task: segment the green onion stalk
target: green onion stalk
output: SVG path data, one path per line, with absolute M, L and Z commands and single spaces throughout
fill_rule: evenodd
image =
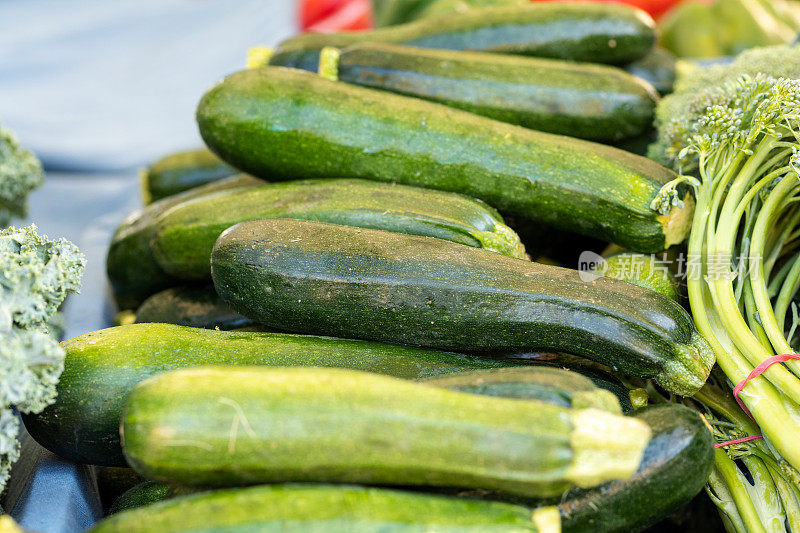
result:
M 800 531 L 800 509 L 797 504 L 800 460 L 800 360 L 793 359 L 772 364 L 758 376 L 750 377 L 754 369 L 775 355 L 797 353 L 793 344 L 800 322 L 794 298 L 800 282 L 800 81 L 761 75 L 746 77 L 700 93 L 684 114 L 660 126 L 660 141 L 673 165 L 683 175 L 664 189 L 652 207 L 664 211 L 679 186 L 692 186 L 697 203 L 688 245 L 687 286 L 690 305 L 697 328 L 709 342 L 730 385 L 745 383 L 739 395 L 754 419 L 740 409 L 730 394 L 719 388 L 705 387 L 695 398 L 722 419 L 714 429 L 721 437 L 763 435 L 762 439 L 718 449 L 709 491 L 720 509 L 728 531 L 784 531 L 787 523 L 792 531 Z

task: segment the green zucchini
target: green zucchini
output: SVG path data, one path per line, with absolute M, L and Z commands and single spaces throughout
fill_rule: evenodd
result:
M 655 24 L 645 12 L 622 5 L 591 3 L 587 2 L 565 3 L 542 2 L 528 5 L 498 6 L 478 8 L 370 31 L 333 33 L 306 33 L 291 38 L 279 44 L 270 60 L 270 64 L 316 71 L 319 61 L 320 50 L 327 46 L 342 48 L 356 43 L 375 42 L 399 44 L 427 48 L 496 52 L 600 63 L 621 64 L 635 60 L 647 54 L 655 42 Z
M 676 58 L 672 53 L 662 47 L 657 47 L 645 56 L 629 64 L 624 67 L 627 72 L 640 78 L 652 85 L 662 96 L 671 93 L 676 79 Z
M 667 216 L 650 208 L 663 186 L 677 175 L 652 161 L 603 145 L 529 130 L 426 101 L 332 81 L 313 74 L 290 69 L 264 67 L 235 73 L 205 94 L 198 107 L 197 116 L 201 134 L 209 146 L 224 159 L 253 174 L 276 180 L 339 177 L 364 178 L 456 192 L 482 199 L 500 211 L 617 243 L 634 251 L 657 252 L 686 238 L 694 205 L 687 194 L 686 207 L 673 207 Z
M 652 434 L 639 467 L 630 479 L 614 481 L 589 489 L 573 489 L 564 493 L 557 504 L 560 512 L 563 533 L 636 533 L 654 524 L 682 507 L 701 491 L 707 480 L 713 466 L 714 448 L 712 435 L 696 411 L 681 405 L 666 403 L 637 410 L 632 416 L 648 424 Z M 457 494 L 461 497 L 504 501 L 519 505 L 541 505 L 543 501 L 509 496 L 489 491 L 463 491 Z
M 181 485 L 214 487 L 287 481 L 478 488 L 529 497 L 554 497 L 575 486 L 591 487 L 610 480 L 628 478 L 637 468 L 651 432 L 645 423 L 598 409 L 569 409 L 544 403 L 472 395 L 366 372 L 328 368 L 200 367 L 161 373 L 137 385 L 127 397 L 120 431 L 127 463 L 148 478 Z
M 170 489 L 169 485 L 155 481 L 145 481 L 131 488 L 121 495 L 114 503 L 108 514 L 113 514 L 124 511 L 141 507 L 164 500 L 168 497 Z
M 476 247 L 482 247 L 516 257 L 524 257 L 524 250 L 517 235 L 505 225 L 497 212 L 482 202 L 456 194 L 363 180 L 338 180 L 338 179 L 292 181 L 235 191 L 182 204 L 159 217 L 152 242 L 153 254 L 163 270 L 181 279 L 210 280 L 210 254 L 217 237 L 230 226 L 246 220 L 269 218 L 299 218 L 441 238 Z
M 97 490 L 100 496 L 104 511 L 110 509 L 115 501 L 124 493 L 135 486 L 147 481 L 127 466 L 125 467 L 101 467 L 97 469 L 96 474 Z
M 410 20 L 416 20 L 424 18 L 439 16 L 490 6 L 506 6 L 523 5 L 531 0 L 429 0 L 428 4 L 412 12 Z
M 525 353 L 509 354 L 504 357 L 512 361 L 525 362 L 537 366 L 542 366 L 567 370 L 581 375 L 587 378 L 597 387 L 612 393 L 617 399 L 624 413 L 628 413 L 633 410 L 630 395 L 630 391 L 613 372 L 610 368 L 587 359 L 563 353 L 556 354 L 552 353 L 531 352 Z
M 252 186 L 263 184 L 262 180 L 246 175 L 238 175 L 198 187 L 157 201 L 133 213 L 122 222 L 113 235 L 106 259 L 106 270 L 118 306 L 122 309 L 134 308 L 148 296 L 158 291 L 177 284 L 177 280 L 163 271 L 156 262 L 151 250 L 150 244 L 155 228 L 155 221 L 158 216 L 184 201 L 225 190 Z
M 432 532 L 463 533 L 558 533 L 558 513 L 548 508 L 531 512 L 528 508 L 505 503 L 475 501 L 383 489 L 348 486 L 301 485 L 268 485 L 245 488 L 217 490 L 183 497 L 115 515 L 99 523 L 90 533 L 181 533 L 185 532 L 250 533 L 254 532 L 297 533 L 408 533 Z
M 401 24 L 419 18 L 414 15 L 435 0 L 372 0 L 373 11 L 373 15 L 375 27 L 381 27 Z
M 286 331 L 301 331 L 457 350 L 517 351 L 528 350 L 562 351 L 592 359 L 629 374 L 655 379 L 670 392 L 691 396 L 704 383 L 715 359 L 709 345 L 695 329 L 692 319 L 679 304 L 651 290 L 611 278 L 595 277 L 585 282 L 576 270 L 534 263 L 436 239 L 306 221 L 285 219 L 244 222 L 225 231 L 217 242 L 211 257 L 215 289 L 234 309 L 260 323 Z
M 141 172 L 142 189 L 146 204 L 199 186 L 235 175 L 238 171 L 221 160 L 206 148 L 170 154 L 155 162 Z
M 140 305 L 136 312 L 135 323 L 163 323 L 209 329 L 231 330 L 256 326 L 253 321 L 232 310 L 216 293 L 213 286 L 180 286 L 164 290 L 151 296 Z
M 638 410 L 632 415 L 650 425 L 652 434 L 637 472 L 630 479 L 611 482 L 589 490 L 575 489 L 563 495 L 559 505 L 564 533 L 631 533 L 642 530 L 664 518 L 686 504 L 701 491 L 711 471 L 714 455 L 714 441 L 711 433 L 696 411 L 677 404 L 662 404 Z M 455 373 L 447 376 L 424 379 L 422 383 L 479 394 L 516 398 L 529 398 L 569 407 L 568 395 L 577 391 L 585 393 L 592 390 L 590 381 L 576 373 L 541 367 L 526 367 Z M 532 504 L 527 500 L 515 499 L 515 503 Z M 480 494 L 484 498 L 491 498 L 494 494 Z M 552 370 L 553 374 L 549 376 L 542 370 Z M 540 387 L 549 385 L 551 393 Z M 583 378 L 589 383 L 580 383 Z
M 641 135 L 633 138 L 626 139 L 613 143 L 612 145 L 617 148 L 639 156 L 646 157 L 648 152 L 649 146 L 657 139 L 657 134 L 654 128 L 650 128 Z
M 625 281 L 657 292 L 677 302 L 681 300 L 677 281 L 670 270 L 667 263 L 662 261 L 655 253 L 647 255 L 628 252 L 622 252 L 607 257 L 597 270 L 597 274 Z
M 645 450 L 641 465 L 631 479 L 611 482 L 591 490 L 568 492 L 559 506 L 564 533 L 634 533 L 649 527 L 686 504 L 701 491 L 713 467 L 714 443 L 711 433 L 696 411 L 678 404 L 665 404 L 641 409 L 634 416 L 650 425 L 653 436 Z
M 592 407 L 618 414 L 622 412 L 620 403 L 615 395 L 596 386 L 589 378 L 572 371 L 543 366 L 517 367 L 454 373 L 444 376 L 423 379 L 420 383 L 468 393 L 518 399 L 536 400 L 568 408 L 587 408 Z
M 338 63 L 338 78 L 345 82 L 425 99 L 502 121 L 536 130 L 600 141 L 614 141 L 640 135 L 651 126 L 658 94 L 648 83 L 620 69 L 610 66 L 473 52 L 435 50 L 383 44 L 365 43 L 341 50 Z
M 163 324 L 134 324 L 92 332 L 61 343 L 66 352 L 65 366 L 58 385 L 56 401 L 39 414 L 23 416 L 26 428 L 38 443 L 62 457 L 76 462 L 112 466 L 125 466 L 119 440 L 119 422 L 126 395 L 140 381 L 161 371 L 204 364 L 300 366 L 306 365 L 347 367 L 411 379 L 464 370 L 519 365 L 519 362 L 503 361 L 380 343 L 275 333 L 217 331 Z

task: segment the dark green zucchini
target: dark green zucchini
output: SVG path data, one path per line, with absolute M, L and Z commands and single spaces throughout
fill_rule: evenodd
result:
M 656 47 L 645 56 L 629 64 L 624 67 L 627 72 L 644 80 L 654 87 L 662 96 L 671 93 L 676 79 L 676 58 L 672 53 L 665 49 L 660 47 Z
M 211 257 L 215 289 L 238 312 L 268 326 L 287 331 L 308 332 L 458 350 L 517 351 L 528 350 L 562 351 L 589 358 L 635 376 L 656 379 L 666 390 L 690 396 L 705 382 L 715 358 L 708 344 L 696 330 L 690 316 L 679 304 L 653 291 L 611 278 L 596 277 L 584 282 L 578 271 L 529 262 L 442 240 L 298 220 L 255 220 L 230 227 L 218 240 Z
M 338 78 L 345 82 L 429 100 L 505 122 L 541 131 L 600 141 L 614 141 L 639 135 L 651 126 L 658 94 L 648 83 L 615 67 L 555 60 L 470 52 L 425 49 L 385 44 L 365 43 L 341 50 L 338 63 Z
M 144 199 L 147 204 L 199 186 L 235 175 L 238 171 L 221 160 L 206 148 L 171 154 L 155 162 L 141 172 L 141 177 Z
M 114 503 L 108 514 L 113 514 L 124 511 L 141 507 L 162 501 L 168 497 L 170 490 L 170 486 L 166 484 L 155 481 L 145 481 L 131 488 L 120 496 Z
M 572 371 L 543 366 L 517 367 L 454 373 L 448 375 L 420 380 L 425 384 L 474 394 L 526 400 L 536 400 L 568 408 L 585 408 L 592 407 L 615 413 L 621 413 L 620 403 L 614 394 L 597 387 L 589 378 Z
M 554 497 L 575 486 L 592 487 L 609 480 L 626 479 L 636 470 L 651 433 L 646 423 L 595 408 L 571 409 L 540 402 L 495 398 L 458 392 L 367 372 L 329 368 L 284 368 L 208 366 L 164 372 L 138 384 L 127 397 L 120 431 L 127 463 L 148 478 L 182 485 L 214 487 L 289 481 L 478 488 L 529 497 Z
M 411 13 L 409 21 L 430 17 L 442 16 L 446 14 L 461 12 L 468 10 L 491 6 L 506 6 L 523 5 L 531 1 L 529 0 L 428 0 L 427 5 L 423 6 Z
M 213 286 L 183 286 L 170 288 L 155 294 L 143 302 L 136 312 L 135 323 L 163 323 L 209 329 L 231 330 L 255 326 L 254 322 L 234 311 L 217 295 Z
M 205 364 L 299 366 L 340 366 L 412 379 L 465 370 L 516 365 L 520 362 L 503 361 L 380 343 L 275 333 L 217 331 L 163 324 L 134 324 L 101 330 L 70 339 L 61 344 L 66 351 L 65 366 L 58 385 L 56 401 L 41 413 L 23 417 L 27 429 L 39 444 L 66 459 L 82 463 L 115 466 L 125 465 L 119 441 L 119 423 L 125 397 L 137 383 L 152 375 L 166 370 Z
M 527 5 L 497 6 L 478 8 L 370 31 L 333 33 L 306 33 L 291 38 L 279 44 L 269 64 L 317 71 L 320 50 L 327 46 L 342 48 L 356 43 L 371 42 L 402 44 L 424 48 L 486 51 L 600 63 L 621 64 L 636 60 L 649 52 L 655 41 L 655 24 L 645 12 L 624 5 L 583 2 L 567 3 L 541 2 Z
M 517 257 L 524 257 L 524 250 L 517 235 L 505 225 L 498 212 L 482 202 L 462 195 L 364 180 L 328 179 L 293 181 L 240 190 L 182 204 L 159 216 L 152 242 L 153 254 L 163 270 L 181 279 L 210 280 L 210 253 L 217 238 L 228 227 L 246 220 L 270 218 L 287 218 L 307 219 L 440 238 Z
M 714 442 L 711 434 L 697 412 L 676 403 L 643 408 L 635 414 L 636 418 L 645 422 L 651 427 L 653 435 L 637 472 L 628 480 L 611 482 L 591 490 L 568 492 L 559 507 L 562 517 L 562 529 L 564 533 L 634 533 L 649 527 L 686 504 L 702 490 L 712 469 L 714 454 Z
M 524 362 L 539 366 L 563 369 L 579 374 L 589 379 L 594 385 L 615 395 L 624 413 L 628 413 L 633 410 L 630 397 L 630 391 L 612 371 L 609 367 L 584 358 L 562 353 L 529 352 L 525 353 L 509 354 L 504 357 L 512 361 Z
M 381 27 L 401 24 L 419 18 L 414 15 L 436 0 L 372 0 L 374 23 L 376 27 Z
M 233 533 L 275 532 L 286 533 L 418 533 L 422 532 L 473 533 L 558 533 L 558 513 L 549 508 L 533 511 L 525 507 L 496 502 L 483 502 L 375 488 L 315 485 L 268 485 L 246 488 L 220 490 L 191 495 L 115 515 L 101 522 L 92 529 L 90 533 L 176 533 L 206 531 Z
M 649 146 L 657 139 L 657 134 L 654 128 L 650 128 L 641 135 L 633 138 L 626 139 L 613 143 L 612 145 L 617 148 L 639 156 L 646 157 L 648 152 Z
M 135 308 L 148 296 L 158 291 L 177 284 L 177 280 L 163 271 L 156 262 L 151 250 L 150 244 L 155 228 L 155 221 L 159 215 L 182 202 L 204 195 L 230 189 L 249 187 L 265 183 L 261 180 L 247 175 L 238 175 L 198 187 L 157 201 L 133 213 L 122 222 L 113 235 L 106 259 L 106 271 L 111 284 L 116 302 L 121 309 Z
M 236 73 L 206 93 L 199 104 L 197 116 L 201 134 L 211 148 L 223 158 L 255 175 L 279 179 L 346 177 L 371 179 L 463 193 L 483 200 L 503 212 L 617 243 L 634 251 L 657 252 L 686 238 L 694 205 L 689 195 L 685 207 L 673 207 L 666 216 L 650 208 L 665 184 L 677 175 L 652 161 L 603 145 L 529 130 L 426 101 L 332 81 L 297 70 L 265 67 Z
M 130 468 L 126 467 L 101 467 L 97 469 L 96 476 L 97 488 L 104 510 L 110 509 L 114 503 L 120 496 L 133 487 L 142 483 L 146 480 Z
M 655 253 L 647 255 L 628 252 L 623 252 L 608 256 L 598 269 L 597 274 L 621 280 L 655 291 L 679 303 L 681 299 L 677 281 L 670 270 L 666 261 L 662 261 Z

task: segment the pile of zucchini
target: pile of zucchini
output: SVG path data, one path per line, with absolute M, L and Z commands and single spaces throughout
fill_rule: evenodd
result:
M 638 10 L 614 4 L 536 3 L 472 9 L 358 34 L 301 35 L 280 44 L 268 64 L 230 75 L 204 94 L 196 119 L 207 148 L 166 157 L 141 173 L 146 207 L 125 219 L 113 236 L 105 266 L 122 319 L 119 325 L 66 340 L 66 361 L 55 404 L 23 420 L 34 440 L 63 458 L 131 473 L 108 517 L 92 531 L 383 531 L 624 532 L 643 530 L 689 502 L 704 486 L 713 462 L 713 438 L 699 413 L 676 403 L 647 406 L 647 393 L 633 384 L 647 381 L 667 394 L 691 396 L 704 384 L 715 361 L 708 344 L 697 331 L 670 276 L 583 273 L 544 259 L 544 243 L 567 249 L 585 241 L 650 254 L 681 243 L 688 233 L 694 203 L 689 192 L 663 187 L 677 177 L 670 169 L 610 145 L 648 137 L 658 90 L 622 67 L 647 64 L 655 41 L 653 20 Z

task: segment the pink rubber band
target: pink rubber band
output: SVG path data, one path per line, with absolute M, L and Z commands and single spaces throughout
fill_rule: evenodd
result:
M 751 441 L 764 438 L 760 434 L 758 435 L 753 435 L 727 441 L 721 443 L 715 444 L 715 448 L 719 448 L 735 444 Z
M 754 421 L 755 421 L 750 411 L 739 397 L 740 392 L 748 382 L 761 374 L 774 364 L 784 362 L 791 359 L 800 359 L 800 355 L 796 354 L 781 354 L 767 358 L 750 372 L 748 376 L 737 384 L 733 390 L 733 395 L 736 401 L 745 413 Z

